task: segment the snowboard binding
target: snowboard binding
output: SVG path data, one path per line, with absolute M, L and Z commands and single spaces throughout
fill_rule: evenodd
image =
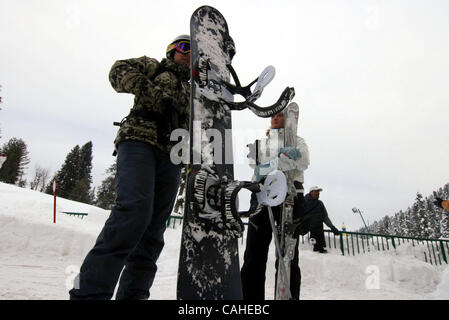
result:
M 283 172 L 278 170 L 271 173 L 260 182 L 239 181 L 229 180 L 225 176 L 220 178 L 216 171 L 207 165 L 203 165 L 201 169 L 190 173 L 187 179 L 188 186 L 187 190 L 191 190 L 186 195 L 186 199 L 189 206 L 197 221 L 203 225 L 207 231 L 213 230 L 219 233 L 230 233 L 237 237 L 242 236 L 244 229 L 244 225 L 241 218 L 250 217 L 259 213 L 264 205 L 272 207 L 277 206 L 283 203 L 287 194 L 287 181 Z M 250 209 L 246 211 L 239 211 L 238 194 L 243 189 L 248 189 L 251 193 Z
M 229 107 L 230 110 L 243 110 L 247 108 L 251 110 L 256 116 L 264 118 L 269 118 L 282 111 L 286 108 L 288 104 L 295 96 L 295 91 L 293 87 L 287 87 L 281 94 L 279 98 L 274 104 L 267 107 L 261 107 L 255 104 L 255 101 L 261 97 L 264 89 L 273 79 L 275 75 L 275 68 L 271 66 L 266 67 L 258 77 L 246 86 L 242 86 L 235 70 L 230 63 L 226 65 L 235 83 L 234 85 L 226 81 L 213 79 L 209 77 L 209 71 L 213 70 L 211 69 L 209 58 L 201 54 L 198 59 L 194 64 L 193 71 L 193 78 L 201 89 L 207 89 L 207 94 L 213 93 L 216 98 L 225 90 L 229 93 L 227 96 L 241 95 L 246 100 L 242 102 L 234 102 L 227 99 L 219 98 L 218 101 Z M 255 83 L 255 87 L 252 92 L 251 88 Z M 236 53 L 231 48 L 227 50 Z
M 266 107 L 260 107 L 253 102 L 260 98 L 264 89 L 273 79 L 275 75 L 275 69 L 273 66 L 269 66 L 264 69 L 258 78 L 257 78 L 248 85 L 244 87 L 242 86 L 235 70 L 229 63 L 227 67 L 236 85 L 223 81 L 223 83 L 229 92 L 233 95 L 238 94 L 244 97 L 246 101 L 240 102 L 236 102 L 221 100 L 232 110 L 243 110 L 247 108 L 251 110 L 256 115 L 259 117 L 268 118 L 284 110 L 287 105 L 293 98 L 295 94 L 294 88 L 288 87 L 283 91 L 277 102 L 270 106 Z M 251 87 L 256 84 L 254 91 L 251 91 Z
M 217 172 L 207 165 L 203 165 L 199 170 L 191 172 L 187 178 L 188 190 L 191 190 L 186 195 L 187 202 L 197 222 L 203 226 L 207 232 L 213 230 L 218 233 L 227 233 L 239 238 L 243 233 L 244 229 L 244 225 L 236 209 L 236 190 L 238 186 L 238 182 L 234 181 L 229 181 L 226 176 L 220 177 Z

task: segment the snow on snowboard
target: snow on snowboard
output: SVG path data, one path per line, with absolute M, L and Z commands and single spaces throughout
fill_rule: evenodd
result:
M 242 235 L 244 227 L 240 217 L 255 213 L 261 207 L 257 204 L 252 205 L 248 212 L 238 212 L 237 195 L 241 188 L 246 188 L 253 192 L 260 191 L 256 183 L 234 181 L 232 146 L 231 110 L 241 110 L 248 108 L 259 117 L 269 117 L 283 110 L 294 96 L 294 89 L 287 87 L 275 104 L 265 108 L 258 107 L 255 103 L 262 93 L 263 89 L 274 78 L 274 68 L 270 66 L 265 69 L 260 76 L 247 86 L 242 87 L 231 64 L 235 51 L 235 47 L 224 18 L 215 8 L 204 6 L 197 9 L 192 15 L 190 24 L 191 40 L 191 96 L 189 160 L 186 184 L 186 197 L 178 273 L 177 298 L 185 300 L 235 300 L 242 299 L 238 250 L 238 238 Z M 236 93 L 243 96 L 245 101 L 235 103 L 233 97 Z M 235 84 L 229 83 L 231 74 Z M 250 90 L 255 83 L 255 90 Z

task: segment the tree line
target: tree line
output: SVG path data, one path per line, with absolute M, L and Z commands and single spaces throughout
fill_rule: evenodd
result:
M 25 172 L 30 161 L 29 154 L 26 143 L 21 139 L 13 137 L 0 148 L 0 153 L 7 155 L 7 159 L 0 168 L 0 182 L 12 184 L 22 187 L 28 187 L 33 190 L 53 194 L 53 182 L 56 181 L 57 187 L 57 195 L 60 197 L 97 206 L 108 210 L 111 209 L 115 199 L 115 182 L 116 164 L 111 165 L 106 172 L 106 177 L 98 188 L 92 187 L 92 163 L 93 145 L 91 141 L 81 146 L 77 145 L 71 149 L 61 167 L 55 174 L 51 175 L 49 170 L 37 165 L 34 173 L 29 184 L 25 178 Z
M 82 146 L 77 145 L 68 153 L 62 167 L 51 177 L 49 170 L 37 165 L 34 174 L 29 184 L 25 178 L 25 171 L 30 161 L 26 143 L 22 139 L 12 138 L 0 148 L 0 153 L 6 154 L 7 158 L 0 170 L 0 182 L 18 185 L 49 194 L 53 194 L 53 180 L 57 183 L 57 193 L 60 197 L 97 206 L 110 211 L 115 200 L 115 186 L 116 164 L 112 164 L 105 172 L 106 176 L 98 188 L 92 187 L 92 160 L 93 146 L 91 140 Z M 391 215 L 387 215 L 367 226 L 370 233 L 413 237 L 420 238 L 449 238 L 449 214 L 434 204 L 436 197 L 449 199 L 449 183 L 425 198 L 421 193 L 417 193 L 414 203 L 408 208 Z M 184 205 L 184 189 L 181 185 L 174 211 L 182 214 Z M 364 228 L 357 232 L 367 232 Z
M 22 187 L 28 186 L 33 190 L 53 194 L 53 182 L 56 181 L 58 196 L 71 200 L 82 202 L 94 205 L 108 210 L 112 208 L 115 200 L 115 184 L 116 164 L 111 165 L 106 171 L 107 176 L 102 182 L 97 191 L 92 185 L 92 158 L 93 146 L 91 140 L 81 147 L 77 144 L 67 155 L 65 161 L 60 170 L 51 177 L 49 169 L 46 169 L 39 165 L 36 166 L 34 175 L 28 185 L 25 176 L 25 172 L 30 161 L 29 154 L 26 143 L 22 139 L 13 137 L 0 148 L 0 155 L 7 155 L 6 161 L 0 167 L 0 182 L 12 184 Z M 0 104 L 3 103 L 1 95 L 0 97 Z M 1 138 L 1 127 L 0 129 L 0 140 Z M 0 93 L 2 87 L 0 84 Z
M 441 238 L 449 239 L 449 214 L 434 204 L 435 198 L 449 199 L 449 182 L 425 198 L 421 193 L 417 193 L 414 203 L 405 210 L 401 210 L 392 215 L 387 215 L 372 224 L 368 225 L 369 232 L 373 233 L 411 237 L 440 239 Z M 361 229 L 357 232 L 366 232 L 365 229 Z

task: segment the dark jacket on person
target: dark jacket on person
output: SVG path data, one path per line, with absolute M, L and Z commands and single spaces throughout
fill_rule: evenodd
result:
M 188 82 L 190 78 L 190 72 L 188 66 L 180 64 L 168 59 L 162 59 L 161 63 L 155 59 L 144 56 L 143 57 L 116 61 L 112 67 L 109 76 L 112 87 L 118 92 L 134 94 L 134 105 L 129 114 L 122 122 L 115 141 L 116 148 L 121 141 L 130 140 L 148 143 L 169 154 L 171 147 L 169 136 L 172 131 L 179 128 L 189 130 L 190 94 L 190 86 Z
M 335 228 L 328 216 L 328 214 L 323 202 L 317 199 L 313 199 L 308 193 L 305 197 L 304 210 L 304 216 L 309 220 L 310 228 L 310 232 L 318 232 L 323 230 L 323 222 L 330 228 L 334 230 Z

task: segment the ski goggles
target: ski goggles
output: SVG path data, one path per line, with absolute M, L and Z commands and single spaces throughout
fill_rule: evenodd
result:
M 172 52 L 170 51 L 175 50 L 178 52 L 182 54 L 188 54 L 191 52 L 190 47 L 190 42 L 186 40 L 182 40 L 180 41 L 179 41 L 169 45 L 167 48 L 167 53 Z

